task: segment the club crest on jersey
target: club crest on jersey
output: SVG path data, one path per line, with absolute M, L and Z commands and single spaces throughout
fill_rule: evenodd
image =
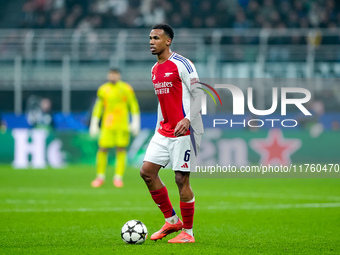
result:
M 168 77 L 172 74 L 174 73 L 170 72 L 167 72 L 169 73 L 165 73 L 164 77 Z

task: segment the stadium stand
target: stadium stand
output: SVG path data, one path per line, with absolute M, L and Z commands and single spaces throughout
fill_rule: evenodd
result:
M 73 112 L 88 111 L 98 86 L 105 81 L 105 75 L 109 66 L 119 66 L 123 71 L 123 78 L 134 86 L 138 97 L 142 98 L 141 108 L 143 112 L 153 112 L 156 101 L 150 85 L 150 69 L 156 59 L 148 51 L 148 33 L 152 24 L 160 22 L 168 22 L 176 29 L 175 42 L 172 49 L 194 61 L 201 78 L 340 78 L 340 20 L 339 3 L 333 0 L 321 1 L 227 0 L 216 1 L 198 0 L 191 1 L 167 0 L 98 0 L 94 1 L 82 0 L 7 0 L 0 3 L 0 12 L 11 13 L 4 17 L 0 15 L 0 28 L 0 68 L 2 72 L 0 79 L 0 107 L 2 111 L 24 112 L 26 99 L 32 94 L 52 99 L 53 111 Z M 338 109 L 340 95 L 335 85 L 323 91 L 316 84 L 317 98 L 323 101 L 328 111 Z M 268 95 L 273 85 L 269 85 L 263 91 L 262 97 Z
M 175 0 L 145 0 L 141 1 L 131 0 L 98 0 L 94 1 L 82 0 L 28 0 L 23 3 L 20 22 L 16 25 L 22 28 L 141 28 L 149 27 L 156 22 L 169 22 L 176 28 L 233 28 L 239 30 L 250 28 L 326 28 L 340 26 L 339 3 L 333 0 L 323 1 L 319 0 L 315 1 L 263 0 L 234 0 L 228 1 L 222 0 L 218 1 L 200 0 L 191 1 Z

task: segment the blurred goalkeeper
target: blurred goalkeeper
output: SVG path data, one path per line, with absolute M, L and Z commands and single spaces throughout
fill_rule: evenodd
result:
M 133 136 L 137 136 L 140 130 L 140 114 L 138 102 L 132 87 L 128 84 L 120 80 L 121 78 L 119 70 L 115 69 L 111 69 L 108 74 L 108 82 L 100 86 L 97 92 L 97 99 L 93 109 L 89 131 L 91 136 L 95 137 L 99 135 L 98 146 L 99 146 L 96 159 L 97 169 L 97 175 L 95 180 L 90 183 L 92 187 L 101 187 L 105 181 L 105 174 L 108 162 L 108 149 L 111 148 L 116 147 L 115 174 L 113 180 L 113 184 L 117 187 L 123 187 L 123 177 L 126 166 L 127 156 L 126 148 L 129 144 L 130 136 L 130 131 Z M 101 129 L 99 127 L 99 123 L 102 116 Z M 131 123 L 129 123 L 129 112 L 131 115 Z

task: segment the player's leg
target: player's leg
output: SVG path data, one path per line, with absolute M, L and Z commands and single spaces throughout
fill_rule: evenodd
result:
M 183 231 L 179 235 L 172 239 L 167 242 L 174 243 L 195 242 L 193 235 L 193 220 L 194 216 L 195 200 L 193 192 L 190 185 L 190 171 L 193 171 L 195 168 L 196 154 L 199 148 L 200 136 L 193 139 L 188 136 L 184 137 L 180 137 L 173 141 L 174 144 L 173 149 L 171 152 L 171 161 L 173 168 L 175 172 L 175 180 L 178 187 L 180 198 L 180 207 L 183 223 Z M 195 143 L 195 146 L 192 144 Z
M 115 174 L 113 180 L 114 185 L 117 187 L 123 187 L 123 177 L 126 167 L 127 157 L 127 153 L 125 148 L 123 147 L 117 147 L 116 150 L 116 155 L 115 170 Z
M 113 180 L 113 184 L 117 187 L 123 187 L 123 176 L 126 168 L 127 158 L 127 154 L 126 147 L 127 147 L 129 143 L 130 135 L 128 131 L 126 130 L 117 130 L 115 131 L 114 132 L 114 138 L 116 149 L 116 157 L 115 170 L 115 174 Z
M 179 219 L 173 208 L 169 198 L 167 189 L 161 180 L 158 174 L 161 167 L 167 165 L 169 162 L 168 142 L 166 138 L 157 133 L 156 133 L 150 142 L 149 146 L 147 150 L 143 165 L 140 172 L 141 176 L 145 182 L 154 201 L 158 206 L 162 212 L 165 218 L 165 223 L 162 228 L 151 236 L 151 240 L 156 240 L 161 239 L 169 234 L 177 231 L 182 229 L 182 223 Z
M 161 167 L 162 166 L 151 162 L 145 161 L 144 160 L 142 167 L 140 171 L 140 174 L 148 188 L 150 192 L 161 189 L 165 187 L 164 183 L 162 182 L 158 174 Z
M 102 129 L 100 133 L 100 136 L 98 142 L 98 146 L 99 146 L 96 157 L 96 170 L 97 174 L 95 180 L 91 182 L 91 186 L 94 187 L 98 187 L 102 186 L 105 180 L 105 175 L 107 167 L 108 161 L 108 149 L 113 147 L 114 146 L 112 133 L 110 130 Z
M 194 216 L 195 200 L 193 192 L 190 185 L 190 172 L 175 171 L 176 175 L 175 179 L 179 190 L 180 198 L 180 207 L 183 223 L 183 231 L 179 235 L 172 239 L 167 242 L 171 243 L 178 243 L 191 242 L 195 242 L 193 234 L 193 220 Z
M 96 178 L 95 180 L 91 182 L 91 186 L 97 188 L 95 187 L 99 187 L 103 185 L 105 180 L 105 175 L 107 167 L 108 155 L 108 148 L 99 147 L 97 152 L 96 159 Z
M 173 208 L 169 198 L 167 189 L 166 187 L 159 177 L 158 173 L 161 167 L 161 165 L 145 161 L 141 169 L 140 173 L 147 186 L 154 201 L 162 212 L 165 218 L 165 223 L 160 230 L 154 233 L 150 238 L 152 240 L 156 240 L 161 239 L 171 233 L 179 231 L 182 227 L 182 223 L 179 219 Z

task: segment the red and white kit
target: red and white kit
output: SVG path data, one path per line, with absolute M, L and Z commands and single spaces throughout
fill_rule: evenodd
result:
M 151 75 L 154 88 L 159 100 L 157 125 L 155 134 L 151 140 L 144 159 L 146 161 L 165 166 L 170 162 L 173 170 L 180 171 L 194 171 L 194 161 L 198 151 L 203 131 L 203 126 L 200 111 L 200 102 L 203 92 L 199 89 L 200 85 L 196 83 L 199 79 L 195 67 L 191 61 L 176 53 L 173 53 L 168 60 L 161 64 L 157 62 L 152 68 Z M 190 128 L 184 136 L 176 137 L 174 134 L 175 126 L 184 118 L 190 119 Z

